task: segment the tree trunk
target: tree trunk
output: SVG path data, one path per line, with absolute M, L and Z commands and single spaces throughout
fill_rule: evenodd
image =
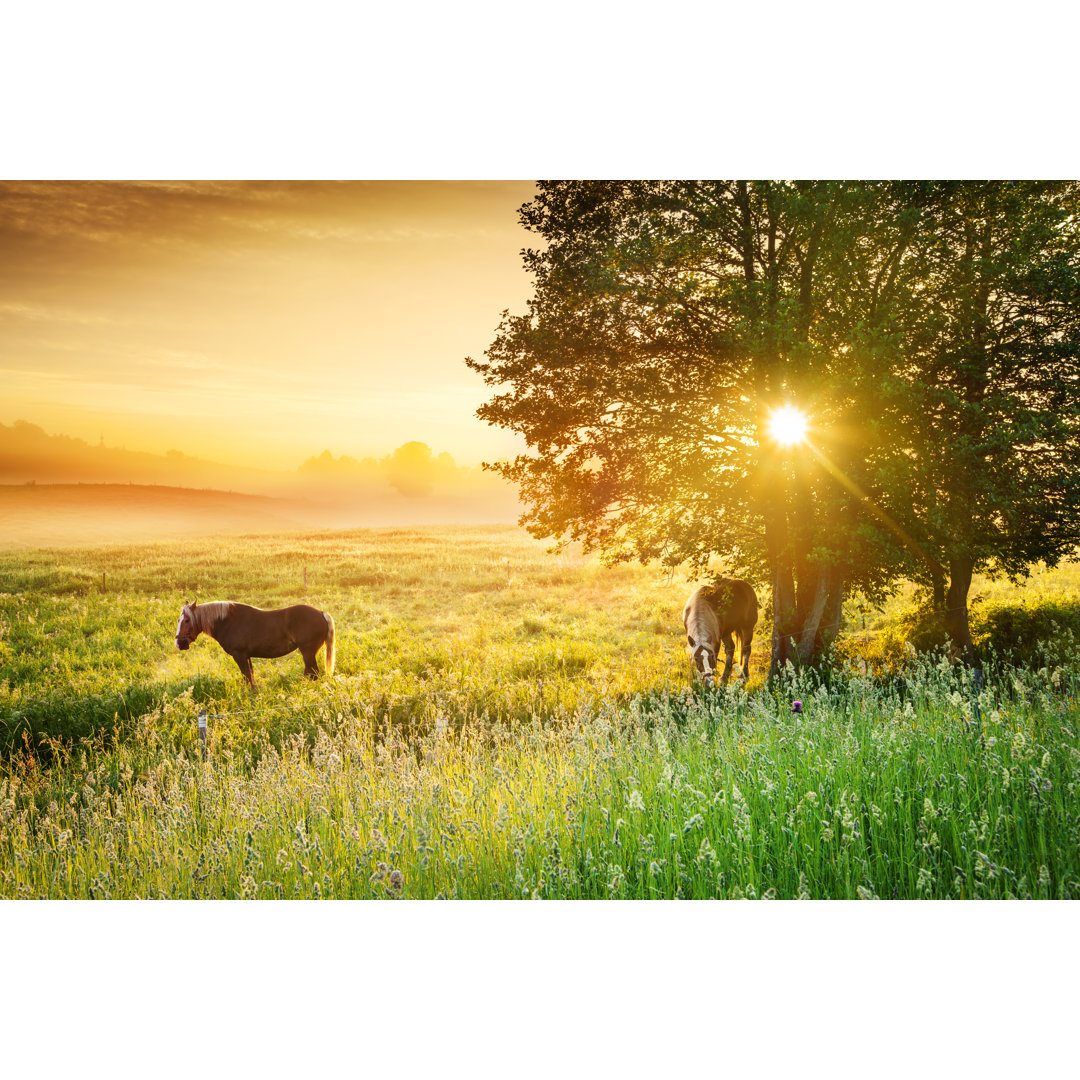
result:
M 935 613 L 943 615 L 946 607 L 946 589 L 944 576 L 935 570 L 931 570 L 931 575 L 933 602 L 933 609 Z
M 817 585 L 813 601 L 806 613 L 802 623 L 798 649 L 800 660 L 804 663 L 813 663 L 816 659 L 818 635 L 829 597 L 829 572 L 822 570 L 817 576 Z
M 954 644 L 960 652 L 963 659 L 970 667 L 977 669 L 981 666 L 980 658 L 971 638 L 969 622 L 968 599 L 973 570 L 973 559 L 969 554 L 949 559 L 950 580 L 945 599 L 945 627 Z
M 839 633 L 845 590 L 845 581 L 839 572 L 835 572 L 830 575 L 832 579 L 832 586 L 826 604 L 821 625 L 818 634 L 818 656 L 822 655 L 833 645 Z
M 787 540 L 786 518 L 772 510 L 767 516 L 765 525 L 766 541 L 768 547 L 773 589 L 772 603 L 773 609 L 773 622 L 769 679 L 773 678 L 793 656 L 793 637 L 797 632 L 797 616 L 795 591 L 790 552 Z
M 839 573 L 831 567 L 822 567 L 817 574 L 817 585 L 813 602 L 802 621 L 799 642 L 799 658 L 803 664 L 811 666 L 818 664 L 837 636 L 843 599 L 843 581 Z

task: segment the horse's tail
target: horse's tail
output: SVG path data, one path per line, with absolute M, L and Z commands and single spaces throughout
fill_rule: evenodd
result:
M 335 627 L 333 618 L 328 612 L 322 612 L 327 624 L 327 635 L 325 643 L 326 647 L 326 672 L 328 676 L 333 675 L 335 663 Z

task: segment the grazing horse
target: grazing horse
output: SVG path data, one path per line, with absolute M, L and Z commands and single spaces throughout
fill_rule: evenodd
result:
M 278 658 L 298 649 L 304 658 L 304 675 L 313 679 L 319 676 L 315 653 L 326 644 L 326 675 L 333 675 L 335 659 L 335 630 L 332 616 L 309 605 L 300 604 L 276 610 L 265 610 L 232 601 L 215 601 L 200 605 L 194 602 L 183 606 L 175 638 L 178 648 L 186 651 L 201 632 L 213 637 L 235 661 L 249 684 L 254 687 L 251 658 Z
M 716 584 L 699 587 L 688 599 L 682 613 L 688 645 L 695 664 L 707 687 L 715 681 L 719 644 L 723 641 L 726 661 L 722 678 L 725 683 L 730 675 L 734 654 L 733 634 L 737 634 L 740 642 L 740 657 L 744 682 L 748 678 L 751 644 L 758 615 L 758 602 L 753 588 L 745 581 L 722 577 Z

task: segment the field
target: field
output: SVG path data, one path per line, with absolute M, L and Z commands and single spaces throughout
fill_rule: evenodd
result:
M 1069 620 L 1038 622 L 1038 612 L 1070 613 L 1080 598 L 1074 567 L 1040 575 L 1025 593 L 986 583 L 985 627 L 1045 627 L 1015 668 L 991 657 L 984 688 L 939 654 L 917 659 L 904 650 L 904 672 L 888 674 L 858 658 L 898 624 L 901 611 L 850 614 L 849 669 L 825 681 L 793 672 L 766 691 L 767 624 L 760 624 L 749 685 L 708 692 L 692 682 L 678 614 L 691 585 L 639 566 L 608 569 L 574 554 L 553 555 L 513 527 L 466 527 L 193 538 L 172 543 L 11 552 L 0 556 L 0 896 L 5 897 L 765 898 L 1080 897 L 1080 744 L 1076 728 L 1080 665 Z M 254 662 L 258 691 L 249 692 L 233 662 L 205 636 L 184 654 L 172 646 L 181 604 L 196 597 L 278 606 L 303 600 L 332 612 L 338 628 L 335 678 L 306 683 L 298 655 Z M 196 717 L 209 713 L 208 757 L 201 759 Z
M 125 544 L 197 537 L 208 534 L 246 534 L 398 524 L 405 522 L 469 522 L 512 521 L 517 515 L 514 499 L 502 491 L 484 498 L 467 492 L 408 499 L 389 488 L 375 495 L 346 487 L 337 490 L 293 482 L 294 492 L 286 497 L 163 485 L 122 483 L 38 483 L 0 484 L 0 552 L 34 548 Z

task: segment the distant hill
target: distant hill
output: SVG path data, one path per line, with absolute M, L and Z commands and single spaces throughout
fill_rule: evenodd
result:
M 40 426 L 18 419 L 11 427 L 0 423 L 0 484 L 18 484 L 32 482 L 52 484 L 109 483 L 164 485 L 264 493 L 270 493 L 286 484 L 289 475 L 263 470 L 231 466 L 190 456 L 175 450 L 162 455 L 103 446 L 92 446 L 83 440 L 63 435 L 49 435 Z

